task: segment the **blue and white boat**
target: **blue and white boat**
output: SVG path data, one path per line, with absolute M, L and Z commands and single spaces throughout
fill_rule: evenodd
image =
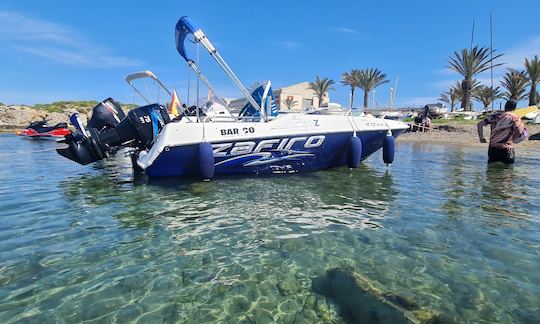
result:
M 217 96 L 216 109 L 209 109 L 203 114 L 201 108 L 190 114 L 185 110 L 180 110 L 180 118 L 172 119 L 164 105 L 153 103 L 133 109 L 125 116 L 117 103 L 109 98 L 96 107 L 86 127 L 75 113 L 70 120 L 77 130 L 65 139 L 66 146 L 58 149 L 59 154 L 81 164 L 87 164 L 106 158 L 119 147 L 132 146 L 132 159 L 135 169 L 152 177 L 187 176 L 207 179 L 224 174 L 264 174 L 312 171 L 342 166 L 356 168 L 362 160 L 382 148 L 385 163 L 393 162 L 395 138 L 409 126 L 397 121 L 361 116 L 353 116 L 350 112 L 342 115 L 280 114 L 277 108 L 269 81 L 258 84 L 248 91 L 208 39 L 201 29 L 197 28 L 188 17 L 181 17 L 176 26 L 176 49 L 215 96 L 215 90 L 186 51 L 186 40 L 203 46 L 241 91 L 246 99 L 246 104 L 239 114 L 229 110 L 224 100 Z M 149 77 L 156 80 L 166 89 L 153 73 L 146 71 L 133 74 L 126 78 L 129 84 L 136 78 Z

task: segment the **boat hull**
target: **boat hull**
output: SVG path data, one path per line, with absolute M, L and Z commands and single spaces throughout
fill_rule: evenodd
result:
M 304 136 L 262 139 L 244 145 L 245 142 L 228 142 L 212 143 L 215 152 L 223 147 L 232 148 L 242 147 L 242 150 L 247 150 L 245 154 L 218 156 L 214 157 L 215 174 L 219 175 L 234 174 L 268 174 L 306 172 L 325 169 L 347 165 L 347 161 L 350 149 L 349 144 L 353 132 L 345 132 L 325 135 L 312 135 L 308 134 Z M 146 172 L 149 177 L 192 176 L 197 177 L 201 176 L 200 170 L 199 147 L 198 143 L 184 146 L 172 147 L 162 152 L 150 167 L 146 168 Z M 363 142 L 361 160 L 365 159 L 382 147 L 387 131 L 373 131 L 361 133 L 356 135 Z M 276 144 L 275 149 L 253 152 L 263 142 Z M 283 143 L 289 143 L 293 139 L 297 139 L 289 150 L 281 150 L 276 148 Z M 392 135 L 396 137 L 402 131 L 397 131 Z M 309 147 L 310 142 L 317 147 Z M 318 142 L 322 140 L 322 144 L 318 147 Z
M 64 128 L 54 129 L 50 131 L 44 132 L 39 132 L 31 128 L 28 128 L 23 130 L 16 133 L 19 137 L 37 140 L 51 140 L 56 141 L 64 139 L 66 135 L 70 134 L 70 130 Z
M 146 172 L 149 177 L 188 176 L 201 177 L 200 143 L 211 143 L 212 149 L 215 174 L 257 174 L 290 173 L 312 171 L 347 165 L 351 149 L 351 138 L 356 135 L 361 141 L 361 160 L 366 158 L 382 147 L 386 136 L 397 136 L 408 127 L 404 123 L 376 119 L 340 116 L 314 116 L 301 115 L 286 117 L 266 123 L 254 122 L 236 123 L 232 122 L 214 123 L 174 123 L 166 125 L 159 137 L 150 150 L 141 152 L 136 162 L 138 167 Z

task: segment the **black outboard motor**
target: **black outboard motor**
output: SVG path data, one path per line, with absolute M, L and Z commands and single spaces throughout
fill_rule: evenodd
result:
M 113 128 L 117 126 L 125 116 L 125 114 L 122 109 L 119 103 L 117 103 L 113 98 L 108 98 L 100 103 L 92 109 L 92 115 L 87 124 L 86 128 L 94 128 L 100 131 L 106 128 Z
M 154 140 L 165 124 L 169 123 L 170 119 L 166 108 L 157 104 L 153 104 L 132 109 L 115 127 L 109 127 L 113 124 L 111 119 L 99 118 L 94 119 L 94 115 L 88 124 L 96 127 L 85 129 L 80 124 L 82 130 L 67 136 L 64 141 L 69 147 L 57 149 L 57 152 L 61 155 L 80 164 L 85 165 L 105 158 L 119 146 L 130 146 L 141 150 L 150 148 L 154 142 Z M 107 125 L 106 120 L 112 123 Z M 101 111 L 100 105 L 96 106 Z M 103 116 L 109 116 L 106 112 Z

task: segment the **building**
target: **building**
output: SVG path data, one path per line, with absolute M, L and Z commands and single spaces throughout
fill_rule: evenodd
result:
M 280 88 L 273 91 L 275 102 L 280 111 L 303 111 L 313 107 L 318 107 L 319 99 L 313 90 L 309 88 L 309 82 L 303 82 Z M 235 113 L 239 113 L 246 103 L 246 98 L 239 98 L 237 99 L 226 99 L 229 109 Z M 328 106 L 329 100 L 328 91 L 323 97 L 322 106 Z M 288 103 L 291 105 L 289 110 Z
M 312 89 L 309 88 L 309 82 L 302 82 L 277 89 L 273 91 L 276 103 L 281 111 L 285 111 L 289 110 L 294 111 L 301 111 L 306 110 L 311 107 L 318 107 L 319 99 Z M 329 96 L 326 92 L 322 101 L 322 106 L 328 105 L 329 100 Z M 287 106 L 289 102 L 290 107 Z

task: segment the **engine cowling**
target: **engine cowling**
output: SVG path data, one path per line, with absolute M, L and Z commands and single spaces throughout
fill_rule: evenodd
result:
M 105 158 L 118 149 L 125 146 L 137 148 L 139 150 L 149 149 L 153 144 L 155 139 L 161 130 L 170 120 L 167 110 L 164 107 L 157 104 L 153 104 L 133 109 L 114 126 L 114 117 L 110 118 L 112 114 L 109 110 L 105 111 L 106 107 L 96 106 L 99 115 L 94 120 L 94 114 L 87 125 L 94 126 L 87 129 L 81 125 L 77 125 L 81 130 L 67 136 L 63 142 L 68 147 L 58 148 L 57 152 L 61 155 L 80 164 L 85 165 Z

